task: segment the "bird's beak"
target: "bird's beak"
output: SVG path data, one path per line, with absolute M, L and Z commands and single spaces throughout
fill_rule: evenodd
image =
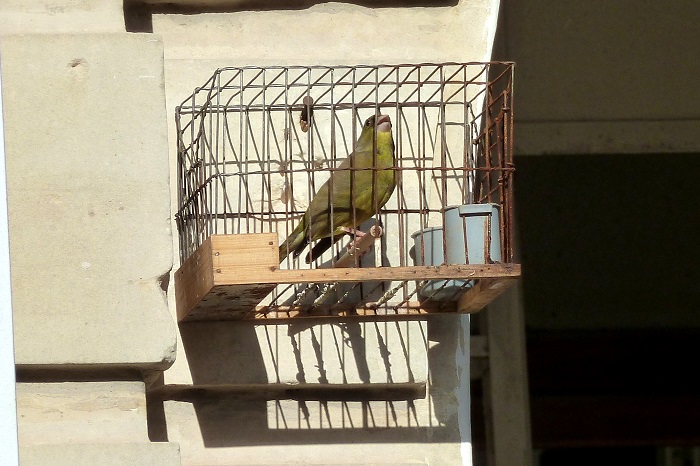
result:
M 376 126 L 379 131 L 386 131 L 391 129 L 391 121 L 389 116 L 387 115 L 378 115 L 376 121 Z

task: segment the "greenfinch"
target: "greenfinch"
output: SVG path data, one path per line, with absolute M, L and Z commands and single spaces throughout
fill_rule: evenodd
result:
M 310 203 L 300 222 L 279 247 L 279 258 L 281 263 L 290 253 L 296 258 L 311 241 L 319 241 L 306 256 L 306 264 L 318 257 L 345 234 L 362 234 L 354 229 L 376 214 L 389 200 L 396 186 L 394 147 L 391 129 L 391 121 L 388 115 L 376 115 L 368 118 L 365 122 L 354 151 L 330 174 L 330 178 L 322 185 Z

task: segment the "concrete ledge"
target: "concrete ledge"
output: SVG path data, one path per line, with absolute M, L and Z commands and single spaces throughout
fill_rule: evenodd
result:
M 424 398 L 426 394 L 426 384 L 420 384 L 399 383 L 397 384 L 298 384 L 294 385 L 286 384 L 217 385 L 166 385 L 153 390 L 149 394 L 149 400 L 158 401 L 174 400 L 197 403 L 209 400 L 230 397 L 240 400 L 278 400 L 321 401 L 400 401 Z
M 307 2 L 303 8 L 290 8 L 290 2 L 229 2 L 227 6 L 234 12 L 191 14 L 161 14 L 153 16 L 153 31 L 167 37 L 166 58 L 186 60 L 176 66 L 188 66 L 186 62 L 196 57 L 196 63 L 176 77 L 169 74 L 169 95 L 175 95 L 171 83 L 191 78 L 195 73 L 205 78 L 188 83 L 187 91 L 204 82 L 214 69 L 225 64 L 252 65 L 313 64 L 357 64 L 441 62 L 446 61 L 474 61 L 488 59 L 489 27 L 495 28 L 496 1 L 490 0 L 428 1 L 389 2 L 391 7 L 372 8 L 383 2 Z M 203 7 L 199 11 L 216 6 L 210 1 L 196 2 Z M 269 31 L 285 31 L 283 41 Z M 212 67 L 205 62 L 212 58 L 218 64 Z M 377 42 L 377 32 L 381 29 L 382 40 Z M 268 8 L 271 3 L 280 8 Z M 173 103 L 179 103 L 186 94 Z

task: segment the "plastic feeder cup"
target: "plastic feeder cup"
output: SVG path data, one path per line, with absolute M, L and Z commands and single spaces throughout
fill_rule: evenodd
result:
M 498 204 L 468 204 L 446 209 L 445 224 L 447 251 L 447 263 L 454 264 L 481 264 L 497 262 L 501 262 L 500 217 Z
M 443 251 L 443 229 L 440 227 L 433 227 L 415 232 L 412 236 L 414 240 L 415 248 L 415 261 L 416 265 L 423 265 L 438 266 L 445 263 Z M 419 291 L 421 295 L 433 300 L 443 300 L 456 299 L 458 291 L 466 286 L 467 281 L 463 280 L 433 280 L 426 283 Z

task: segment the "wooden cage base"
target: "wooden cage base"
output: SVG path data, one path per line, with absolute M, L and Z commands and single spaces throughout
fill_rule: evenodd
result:
M 212 235 L 186 260 L 175 274 L 175 286 L 178 321 L 248 319 L 275 320 L 306 317 L 352 317 L 412 318 L 434 313 L 455 312 L 466 313 L 477 312 L 508 288 L 520 277 L 520 264 L 485 264 L 360 268 L 328 268 L 293 270 L 279 269 L 277 233 L 256 234 Z M 260 302 L 280 284 L 397 281 L 446 280 L 462 279 L 475 281 L 474 286 L 465 289 L 457 301 L 446 302 L 430 301 L 410 301 L 390 313 L 369 303 L 350 308 L 342 305 L 306 307 L 298 306 L 260 306 Z

